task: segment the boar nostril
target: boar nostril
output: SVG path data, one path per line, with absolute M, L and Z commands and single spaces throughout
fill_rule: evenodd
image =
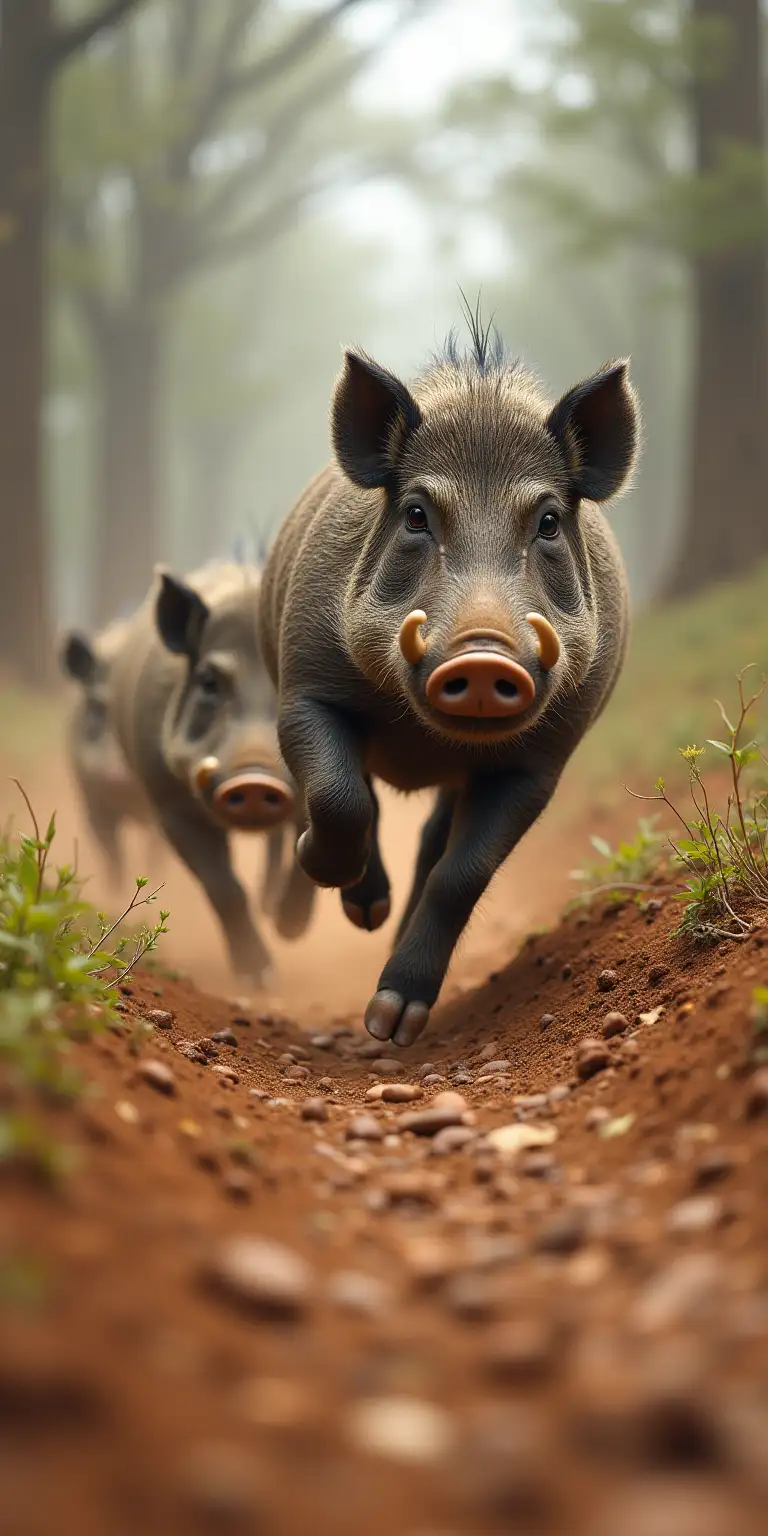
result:
M 458 677 L 446 681 L 442 690 L 445 695 L 452 697 L 459 697 L 465 693 L 468 687 L 468 680 L 464 677 Z
M 266 791 L 263 797 L 266 804 L 278 806 L 282 803 L 282 796 L 275 791 Z
M 232 806 L 238 806 L 245 803 L 245 794 L 241 791 L 237 790 L 228 792 L 225 797 L 228 804 Z
M 513 699 L 517 697 L 519 690 L 516 684 L 504 678 L 498 678 L 495 683 L 495 692 L 505 699 Z

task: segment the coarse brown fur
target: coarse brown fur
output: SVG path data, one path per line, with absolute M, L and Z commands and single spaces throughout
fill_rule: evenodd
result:
M 637 405 L 622 363 L 611 365 L 552 405 L 534 379 L 477 329 L 471 356 L 460 358 L 454 341 L 410 389 L 366 357 L 349 353 L 334 395 L 332 422 L 336 461 L 313 480 L 279 531 L 265 567 L 260 608 L 263 655 L 279 691 L 279 735 L 284 757 L 304 794 L 309 824 L 298 850 L 304 869 L 320 883 L 342 886 L 347 907 L 361 888 L 367 902 L 388 892 L 376 844 L 372 776 L 407 791 L 434 785 L 442 792 L 424 835 L 414 886 L 393 954 L 367 1016 L 373 1033 L 409 1044 L 436 997 L 453 945 L 488 879 L 550 798 L 565 762 L 610 695 L 625 655 L 628 605 L 625 575 L 615 540 L 598 504 L 626 485 L 637 452 Z M 430 705 L 426 689 L 434 669 L 464 649 L 467 630 L 472 646 L 513 656 L 535 682 L 534 701 L 513 719 L 457 718 Z M 414 666 L 405 660 L 397 643 L 401 622 L 416 607 L 426 612 L 427 654 Z M 525 616 L 531 611 L 545 615 L 558 633 L 561 658 L 549 673 L 540 666 L 536 636 Z

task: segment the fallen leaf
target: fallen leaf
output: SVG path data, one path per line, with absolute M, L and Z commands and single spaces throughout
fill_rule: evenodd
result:
M 626 1134 L 631 1128 L 635 1121 L 636 1117 L 634 1113 L 629 1113 L 623 1116 L 611 1119 L 599 1126 L 599 1134 L 602 1139 L 610 1139 Z
M 660 1005 L 647 1012 L 641 1013 L 637 1016 L 637 1023 L 647 1025 L 655 1025 L 663 1015 L 665 1011 L 664 1005 Z
M 530 1124 L 514 1123 L 499 1127 L 489 1132 L 486 1141 L 491 1148 L 505 1157 L 513 1157 L 523 1150 L 551 1145 L 557 1138 L 558 1133 L 555 1126 L 537 1126 Z

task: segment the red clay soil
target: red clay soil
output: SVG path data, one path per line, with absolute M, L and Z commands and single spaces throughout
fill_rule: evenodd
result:
M 76 1060 L 93 1088 L 75 1107 L 42 1113 L 58 1142 L 79 1148 L 79 1165 L 53 1190 L 18 1172 L 3 1175 L 0 1223 L 6 1294 L 0 1322 L 0 1529 L 4 1536 L 175 1536 L 176 1532 L 421 1536 L 516 1532 L 529 1536 L 752 1536 L 764 1530 L 768 1484 L 768 1086 L 754 1060 L 753 988 L 768 981 L 768 927 L 743 943 L 693 952 L 669 937 L 679 910 L 660 887 L 654 911 L 592 909 L 531 940 L 478 990 L 440 1008 L 422 1044 L 406 1053 L 379 1048 L 345 1019 L 310 1037 L 291 1019 L 254 1014 L 146 972 L 125 988 L 123 1030 L 75 1047 Z M 371 1088 L 409 1084 L 419 1091 L 410 1102 L 365 1101 Z M 169 1012 L 146 1038 L 136 1024 L 158 1007 Z M 499 1150 L 492 1133 L 500 1128 L 530 1146 Z

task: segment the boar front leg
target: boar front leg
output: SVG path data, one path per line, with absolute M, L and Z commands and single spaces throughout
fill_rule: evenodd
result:
M 279 900 L 283 876 L 285 833 L 285 826 L 281 825 L 267 835 L 266 844 L 266 858 L 260 894 L 260 907 L 267 915 L 273 916 Z
M 232 868 L 226 833 L 190 810 L 186 812 L 171 807 L 161 807 L 158 816 L 161 827 L 170 844 L 202 886 L 220 923 L 234 973 L 260 985 L 266 984 L 270 965 L 270 956 L 252 920 L 246 895 Z
M 556 777 L 497 776 L 472 779 L 455 806 L 448 845 L 426 879 L 424 889 L 405 932 L 379 978 L 379 988 L 366 1009 L 365 1026 L 377 1040 L 391 1039 L 399 1046 L 411 1046 L 423 1030 L 439 992 L 458 939 L 492 877 L 547 804 L 555 787 Z
M 342 903 L 345 914 L 355 926 L 368 931 L 374 931 L 384 924 L 390 912 L 390 883 L 381 855 L 378 837 L 380 813 L 378 799 L 368 778 L 368 786 L 374 810 L 374 818 L 371 849 L 365 873 L 362 880 L 342 890 Z
M 100 847 L 106 864 L 108 879 L 113 891 L 117 891 L 124 880 L 125 868 L 121 838 L 121 821 L 111 808 L 104 808 L 98 803 L 86 802 L 87 819 L 93 835 Z
M 316 894 L 316 886 L 305 873 L 292 850 L 291 863 L 275 909 L 274 920 L 277 931 L 284 939 L 293 940 L 301 936 L 308 926 L 313 910 Z M 303 822 L 295 827 L 294 838 L 304 830 Z
M 397 929 L 394 943 L 399 944 L 421 899 L 426 881 L 433 868 L 445 851 L 450 833 L 456 794 L 442 790 L 438 795 L 432 810 L 422 829 L 411 891 Z
M 347 888 L 361 881 L 368 863 L 375 817 L 373 799 L 361 765 L 362 737 L 351 718 L 336 708 L 310 699 L 300 699 L 283 706 L 278 723 L 278 735 L 282 755 L 299 789 L 306 809 L 307 827 L 298 840 L 296 855 L 305 873 L 319 886 Z

